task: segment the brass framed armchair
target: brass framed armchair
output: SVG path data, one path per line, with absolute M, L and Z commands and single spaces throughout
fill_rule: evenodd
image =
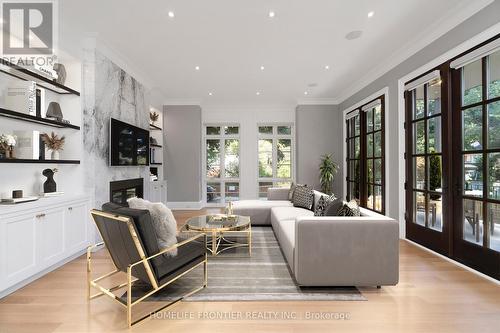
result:
M 109 203 L 103 206 L 104 211 L 92 210 L 91 214 L 104 242 L 87 247 L 87 295 L 89 300 L 105 295 L 111 298 L 127 309 L 127 323 L 129 327 L 191 295 L 206 287 L 208 278 L 206 247 L 206 237 L 203 233 L 184 239 L 178 238 L 178 243 L 160 251 L 148 211 L 132 209 Z M 133 307 L 168 285 L 202 265 L 204 269 L 202 284 L 179 298 L 136 320 L 132 320 L 132 311 Z M 94 248 L 103 244 L 106 246 L 116 269 L 97 278 L 92 278 L 92 253 Z M 127 281 L 110 288 L 103 287 L 99 282 L 120 272 L 126 273 Z M 136 280 L 151 286 L 151 290 L 133 300 L 132 295 L 132 286 Z M 126 288 L 126 301 L 112 292 Z M 176 256 L 168 256 L 164 254 L 176 248 L 178 252 Z M 98 293 L 91 294 L 92 288 L 98 289 Z

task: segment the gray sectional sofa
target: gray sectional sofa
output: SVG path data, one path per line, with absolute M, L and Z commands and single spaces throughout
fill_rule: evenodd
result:
M 320 217 L 314 216 L 313 211 L 293 206 L 292 202 L 288 200 L 289 188 L 270 188 L 268 192 L 268 200 L 244 200 L 234 203 L 234 213 L 251 217 L 252 225 L 271 225 L 285 257 L 298 284 L 304 286 L 372 286 L 397 285 L 399 277 L 399 226 L 397 221 L 366 209 L 360 208 L 362 217 L 344 217 L 336 216 Z

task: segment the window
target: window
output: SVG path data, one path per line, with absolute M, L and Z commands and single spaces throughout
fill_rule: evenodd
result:
M 364 105 L 346 114 L 346 152 L 347 174 L 346 178 L 347 186 L 347 191 L 346 200 L 356 199 L 360 206 L 385 214 L 385 183 L 384 179 L 385 175 L 384 142 L 384 95 L 375 100 Z
M 265 199 L 267 196 L 267 188 L 275 186 L 289 186 L 293 178 L 294 167 L 293 146 L 294 148 L 293 127 L 290 125 L 272 125 L 264 124 L 258 126 L 258 184 L 259 198 Z
M 209 204 L 224 204 L 225 202 L 239 200 L 240 155 L 239 125 L 207 125 L 205 128 L 205 185 L 206 202 Z

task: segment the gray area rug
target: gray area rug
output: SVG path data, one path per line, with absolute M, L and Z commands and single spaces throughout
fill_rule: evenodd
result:
M 208 287 L 185 299 L 185 301 L 320 301 L 364 301 L 368 300 L 354 287 L 333 287 L 329 288 L 321 287 L 299 287 L 294 280 L 271 227 L 252 227 L 252 257 L 248 257 L 248 248 L 244 247 L 235 249 L 230 249 L 215 257 L 209 257 L 208 272 Z M 201 285 L 203 276 L 203 268 L 200 267 L 175 282 L 147 299 L 151 301 L 173 301 L 183 294 Z M 138 284 L 133 287 L 133 298 L 139 297 L 151 288 Z

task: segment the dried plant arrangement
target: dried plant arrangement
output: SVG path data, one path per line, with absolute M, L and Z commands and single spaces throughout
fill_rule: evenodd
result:
M 151 120 L 153 124 L 159 119 L 159 114 L 156 112 L 150 112 L 150 120 Z
M 56 151 L 64 150 L 63 149 L 63 147 L 65 143 L 65 137 L 64 135 L 60 137 L 56 134 L 53 131 L 50 135 L 46 133 L 42 134 L 41 138 L 49 150 Z

